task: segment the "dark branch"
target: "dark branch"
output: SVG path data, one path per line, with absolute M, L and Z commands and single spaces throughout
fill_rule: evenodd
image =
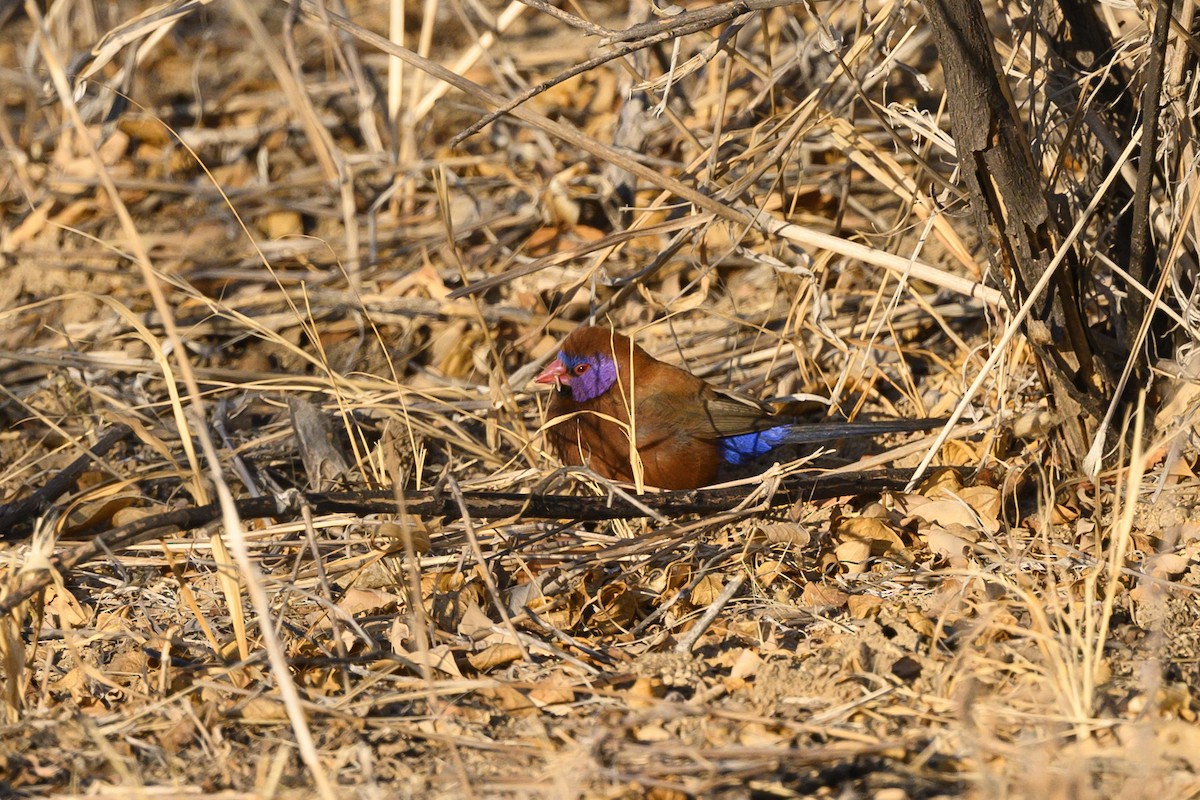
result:
M 647 509 L 664 516 L 710 514 L 735 509 L 762 487 L 753 485 L 720 489 L 659 492 L 637 496 L 640 507 L 616 494 L 609 497 L 528 494 L 496 492 L 463 492 L 467 509 L 473 517 L 496 519 L 510 517 L 587 520 L 633 519 L 647 516 Z M 222 517 L 218 503 L 181 509 L 146 518 L 102 533 L 80 546 L 51 558 L 52 571 L 27 572 L 0 602 L 0 613 L 9 613 L 52 581 L 52 574 L 64 574 L 83 563 L 122 551 L 143 541 L 213 523 Z M 399 513 L 397 501 L 390 491 L 294 494 L 289 498 L 261 497 L 235 501 L 240 519 L 289 519 L 299 516 L 305 505 L 315 514 L 339 513 L 360 516 Z M 867 472 L 832 474 L 810 471 L 794 474 L 781 482 L 778 490 L 758 503 L 759 507 L 775 507 L 803 501 L 903 489 L 912 473 L 905 470 L 879 470 Z M 455 498 L 438 490 L 412 492 L 406 495 L 406 509 L 411 516 L 455 518 L 461 514 Z

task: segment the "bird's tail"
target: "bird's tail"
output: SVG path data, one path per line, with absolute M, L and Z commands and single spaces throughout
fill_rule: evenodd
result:
M 868 437 L 889 433 L 920 431 L 933 429 L 945 425 L 946 419 L 929 419 L 911 420 L 898 419 L 885 421 L 863 422 L 830 421 L 811 423 L 793 422 L 739 435 L 725 437 L 720 440 L 722 456 L 728 464 L 741 465 L 759 457 L 784 444 L 811 444 L 855 437 Z
M 827 421 L 794 424 L 787 426 L 786 432 L 778 443 L 805 444 L 817 443 L 855 437 L 870 437 L 884 434 L 932 430 L 945 425 L 948 420 L 944 418 L 927 418 L 925 419 L 899 419 L 861 422 Z

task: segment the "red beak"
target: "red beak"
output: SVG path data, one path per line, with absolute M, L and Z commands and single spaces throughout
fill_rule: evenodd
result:
M 556 385 L 568 385 L 570 376 L 565 366 L 560 359 L 557 358 L 550 363 L 534 378 L 534 382 L 541 384 Z

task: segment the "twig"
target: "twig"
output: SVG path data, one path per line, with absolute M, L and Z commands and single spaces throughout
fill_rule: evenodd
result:
M 1157 284 L 1161 261 L 1156 250 L 1150 243 L 1151 224 L 1150 218 L 1159 136 L 1159 122 L 1166 55 L 1169 42 L 1169 24 L 1172 18 L 1174 0 L 1167 0 L 1158 6 L 1145 73 L 1142 95 L 1142 139 L 1139 151 L 1137 181 L 1133 203 L 1132 236 L 1129 258 L 1129 272 L 1140 286 L 1149 287 Z M 1138 292 L 1129 294 L 1132 321 L 1128 327 L 1129 353 L 1138 353 L 1141 343 L 1135 340 L 1143 317 L 1154 310 Z M 1159 357 L 1169 357 L 1170 353 L 1158 351 L 1154 354 Z M 1155 349 L 1161 350 L 1163 343 L 1153 339 Z M 1141 365 L 1145 375 L 1150 373 L 1146 365 Z
M 40 489 L 23 499 L 0 507 L 0 542 L 13 537 L 9 533 L 14 527 L 23 523 L 31 524 L 35 518 L 43 513 L 60 497 L 68 491 L 82 473 L 95 461 L 105 455 L 108 451 L 132 432 L 130 426 L 118 424 L 108 430 L 91 448 L 52 478 Z
M 520 0 L 523 4 L 540 11 L 571 26 L 584 31 L 589 34 L 602 37 L 613 37 L 619 35 L 613 31 L 562 10 L 544 0 Z
M 472 515 L 460 486 L 452 474 L 448 478 L 448 486 L 460 512 L 466 534 L 480 570 L 480 574 L 488 591 L 496 611 L 501 617 L 505 628 L 520 651 L 523 659 L 527 662 L 533 662 L 519 633 L 513 623 L 506 604 L 501 596 L 493 575 L 480 546 L 472 520 Z
M 574 128 L 525 107 L 512 108 L 512 115 L 567 144 L 631 173 L 717 217 L 741 225 L 750 225 L 770 236 L 782 238 L 805 247 L 821 249 L 948 289 L 993 304 L 1000 303 L 1000 293 L 979 283 L 915 260 L 877 251 L 870 247 L 783 220 L 741 203 L 722 202 L 687 184 L 597 141 Z M 490 90 L 376 34 L 338 15 L 329 13 L 328 18 L 334 26 L 407 63 L 489 105 L 502 106 L 506 100 Z M 306 12 L 315 13 L 313 0 L 296 0 Z
M 660 43 L 714 27 L 754 11 L 794 4 L 795 0 L 760 0 L 756 2 L 736 2 L 684 13 L 658 21 L 643 23 L 609 35 L 610 42 L 627 42 L 620 47 L 576 65 L 543 82 L 524 91 L 495 110 L 486 114 L 476 122 L 452 138 L 449 143 L 450 147 L 456 147 L 495 120 L 510 113 L 516 108 L 534 97 L 567 80 L 611 61 Z
M 680 641 L 676 645 L 674 649 L 676 653 L 690 653 L 695 644 L 741 587 L 745 581 L 745 573 L 740 573 L 732 579 L 715 601 L 711 604 L 704 614 Z
M 592 520 L 632 519 L 647 516 L 647 507 L 665 515 L 711 514 L 736 507 L 754 487 L 741 486 L 724 489 L 662 492 L 640 496 L 638 505 L 626 502 L 619 494 L 607 498 L 484 492 L 463 492 L 463 501 L 473 516 L 492 518 L 511 517 Z M 85 544 L 51 559 L 51 570 L 25 572 L 0 601 L 0 614 L 9 613 L 52 581 L 52 575 L 65 573 L 80 565 L 174 531 L 201 527 L 222 518 L 218 502 L 203 506 L 180 509 L 150 517 L 99 534 Z M 235 511 L 241 520 L 260 518 L 290 519 L 300 515 L 303 503 L 319 514 L 341 513 L 361 516 L 398 513 L 397 501 L 391 491 L 332 493 L 290 493 L 276 497 L 246 498 L 235 502 Z M 770 500 L 772 506 L 788 505 L 804 500 L 873 493 L 902 488 L 911 474 L 906 470 L 883 470 L 855 474 L 831 475 L 812 470 L 788 477 Z M 438 490 L 414 492 L 406 495 L 408 514 L 427 517 L 457 517 L 462 513 L 456 499 Z

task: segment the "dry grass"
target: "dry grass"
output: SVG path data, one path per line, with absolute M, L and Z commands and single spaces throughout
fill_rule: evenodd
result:
M 0 555 L 5 596 L 38 574 L 47 586 L 1 619 L 0 796 L 240 797 L 1186 797 L 1200 795 L 1198 522 L 1187 384 L 1167 412 L 1134 414 L 1114 469 L 1081 482 L 1057 463 L 1032 355 L 982 274 L 985 261 L 955 183 L 953 145 L 941 119 L 940 74 L 918 6 L 871 2 L 768 9 L 641 49 L 676 17 L 605 3 L 567 4 L 559 17 L 518 4 L 424 3 L 342 7 L 258 2 L 150 7 L 68 1 L 1 9 L 0 244 L 0 499 L 12 503 L 40 489 L 117 423 L 133 433 L 85 469 L 37 523 L 14 528 Z M 544 404 L 529 381 L 565 334 L 589 314 L 629 333 L 654 353 L 719 383 L 812 409 L 816 395 L 842 414 L 963 415 L 972 433 L 874 451 L 850 442 L 823 466 L 965 466 L 973 480 L 933 468 L 915 490 L 774 508 L 760 500 L 715 515 L 591 522 L 473 516 L 462 493 L 479 490 L 605 494 L 589 476 L 557 470 L 540 437 Z M 1033 35 L 996 39 L 1054 185 L 1080 217 L 1104 179 L 1093 142 L 1047 96 L 1047 68 Z M 233 499 L 311 485 L 397 489 L 398 513 L 238 520 Z M 172 531 L 49 576 L 50 557 L 77 552 L 87 538 L 145 515 L 220 502 L 221 524 Z M 1194 177 L 1188 165 L 1170 174 L 1154 220 L 1175 264 L 1193 261 Z M 310 405 L 333 423 L 334 454 L 304 463 L 294 427 Z M 462 502 L 459 515 L 425 519 L 402 511 L 404 493 L 433 487 Z M 1131 12 L 1103 9 L 1134 65 L 1146 35 Z M 525 91 L 533 98 L 452 149 L 448 142 L 496 105 Z M 1090 314 L 1102 319 L 1128 284 L 1099 278 Z M 1164 310 L 1190 321 L 1187 277 L 1176 274 Z M 647 23 L 621 58 L 595 34 Z M 1097 223 L 1080 230 L 1084 252 L 1106 252 L 1114 232 Z M 1163 147 L 1190 166 L 1193 147 L 1184 124 Z M 995 9 L 996 30 L 1025 30 L 1016 9 Z M 1189 92 L 1170 94 L 1172 119 L 1189 119 Z M 788 461 L 753 479 L 768 489 L 797 464 Z M 540 92 L 538 84 L 595 58 L 598 63 Z

